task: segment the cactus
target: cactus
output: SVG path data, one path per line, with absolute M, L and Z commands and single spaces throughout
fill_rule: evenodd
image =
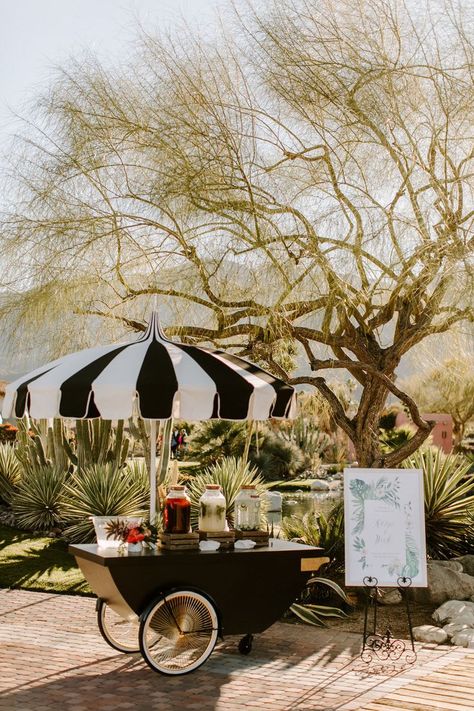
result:
M 113 461 L 120 468 L 126 461 L 130 442 L 129 438 L 124 437 L 124 421 L 118 421 L 116 429 L 112 428 L 112 421 L 102 420 L 87 421 L 81 420 L 76 421 L 76 450 L 71 446 L 66 435 L 66 430 L 63 420 L 53 419 L 53 423 L 50 427 L 45 419 L 29 424 L 26 419 L 18 420 L 18 445 L 16 449 L 16 456 L 25 469 L 52 465 L 56 468 L 65 471 L 76 465 L 79 469 L 96 464 L 105 464 Z M 34 436 L 28 433 L 30 429 Z
M 15 454 L 25 470 L 37 467 L 43 467 L 51 464 L 51 460 L 47 458 L 45 442 L 45 421 L 39 421 L 38 424 L 29 423 L 27 419 L 18 420 L 18 434 L 17 439 L 18 443 Z M 34 436 L 29 435 L 30 430 Z
M 129 422 L 129 431 L 133 440 L 140 442 L 142 449 L 144 458 L 148 473 L 150 473 L 150 432 L 149 425 L 143 420 L 141 418 L 136 421 L 130 417 Z
M 112 428 L 112 421 L 97 419 L 92 421 L 80 420 L 76 421 L 77 457 L 77 463 L 79 470 L 95 464 L 101 465 L 108 463 L 114 463 L 119 467 L 123 466 L 127 457 L 130 441 L 128 437 L 124 437 L 124 425 L 123 420 L 118 421 L 116 429 Z

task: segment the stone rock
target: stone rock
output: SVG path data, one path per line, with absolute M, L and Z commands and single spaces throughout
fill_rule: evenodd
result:
M 466 624 L 461 624 L 452 622 L 452 623 L 446 624 L 443 628 L 447 634 L 449 639 L 450 639 L 458 633 L 466 629 L 472 629 Z
M 314 491 L 328 491 L 330 490 L 330 486 L 327 482 L 320 479 L 315 479 L 311 484 L 311 490 Z
M 454 645 L 463 647 L 467 647 L 473 645 L 474 645 L 474 629 L 468 629 L 461 631 L 454 635 L 451 641 Z
M 465 572 L 462 563 L 457 560 L 433 560 L 429 563 L 443 566 L 447 568 L 455 571 L 461 573 Z
M 467 600 L 474 595 L 474 577 L 467 574 L 458 572 L 436 562 L 430 561 L 428 564 L 428 588 L 414 588 L 409 590 L 410 598 L 420 603 L 439 605 L 449 600 Z
M 474 629 L 474 612 L 470 611 L 467 611 L 463 613 L 452 618 L 451 622 L 458 624 L 465 624 Z
M 463 601 L 454 599 L 446 602 L 434 611 L 431 618 L 437 623 L 442 624 L 452 622 L 456 619 L 466 614 L 471 615 L 474 611 L 474 604 L 469 601 Z
M 402 595 L 398 589 L 391 589 L 386 592 L 383 592 L 379 600 L 380 604 L 385 605 L 396 605 L 402 602 Z
M 471 555 L 467 555 L 460 557 L 456 558 L 455 561 L 461 564 L 463 569 L 463 572 L 472 576 L 474 576 L 474 555 L 470 554 Z
M 424 625 L 413 628 L 413 635 L 415 640 L 422 642 L 441 644 L 445 643 L 448 639 L 448 634 L 441 628 L 430 625 Z

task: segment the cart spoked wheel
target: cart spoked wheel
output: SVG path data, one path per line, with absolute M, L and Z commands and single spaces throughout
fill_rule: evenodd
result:
M 216 609 L 212 602 L 200 592 L 182 589 L 172 591 L 160 597 L 143 615 L 141 619 L 139 634 L 140 649 L 145 660 L 153 670 L 169 675 L 182 675 L 195 670 L 205 662 L 213 650 L 219 633 L 219 621 Z
M 124 653 L 135 653 L 141 650 L 138 640 L 139 626 L 139 621 L 137 615 L 129 619 L 123 617 L 114 612 L 102 599 L 98 599 L 96 604 L 98 626 L 101 634 L 105 641 L 113 648 Z
M 238 649 L 240 653 L 244 655 L 248 655 L 252 650 L 253 638 L 253 634 L 247 634 L 239 641 L 238 645 Z

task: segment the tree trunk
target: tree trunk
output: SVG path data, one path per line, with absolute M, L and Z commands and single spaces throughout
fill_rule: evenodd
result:
M 373 378 L 368 378 L 366 386 L 363 391 L 357 415 L 354 419 L 355 427 L 355 436 L 353 441 L 356 452 L 358 465 L 365 468 L 389 468 L 396 467 L 405 459 L 415 452 L 428 437 L 435 423 L 431 422 L 421 422 L 412 438 L 401 447 L 386 454 L 382 453 L 379 437 L 379 421 L 388 396 L 388 390 Z
M 465 423 L 462 422 L 453 418 L 453 446 L 455 450 L 457 450 L 464 436 L 465 427 Z

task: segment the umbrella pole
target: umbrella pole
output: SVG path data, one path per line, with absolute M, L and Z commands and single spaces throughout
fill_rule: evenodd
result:
M 156 420 L 151 420 L 150 425 L 150 523 L 155 523 L 156 515 L 156 441 Z

